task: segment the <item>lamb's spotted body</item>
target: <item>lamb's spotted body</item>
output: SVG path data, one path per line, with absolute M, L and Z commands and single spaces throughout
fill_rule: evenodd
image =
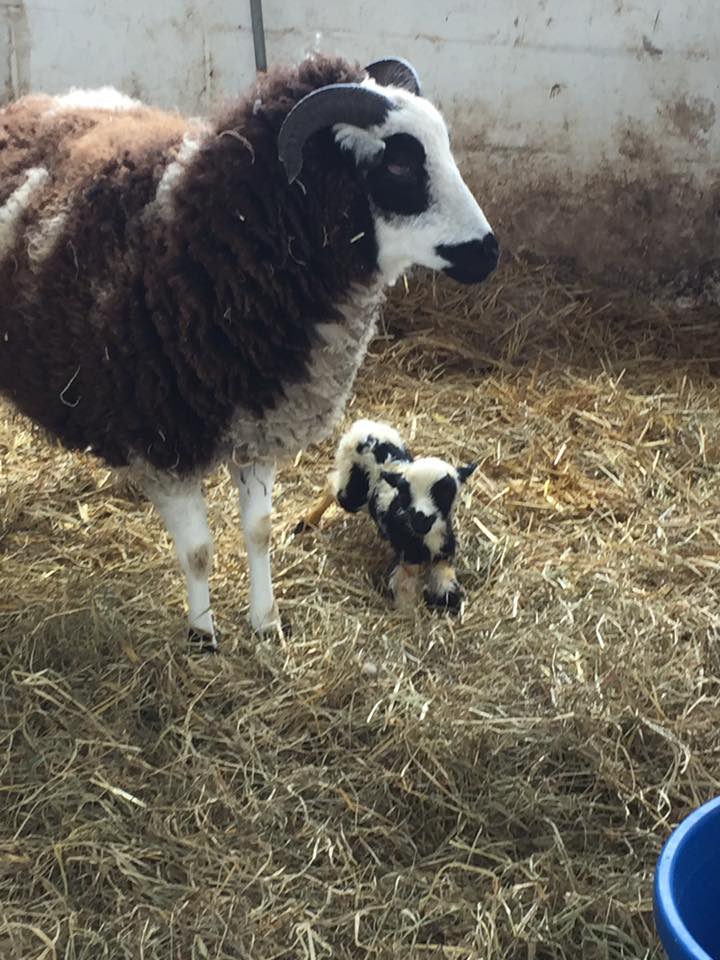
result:
M 457 469 L 443 460 L 433 457 L 414 459 L 399 433 L 387 424 L 360 419 L 352 425 L 340 440 L 335 457 L 335 466 L 329 477 L 328 492 L 299 526 L 315 525 L 333 500 L 348 512 L 354 513 L 366 508 L 375 522 L 382 536 L 390 543 L 395 555 L 395 565 L 390 578 L 390 588 L 397 600 L 410 594 L 413 578 L 418 576 L 418 568 L 425 568 L 427 601 L 431 605 L 456 611 L 460 605 L 460 589 L 451 562 L 455 554 L 456 543 L 452 522 L 452 511 L 458 490 L 476 467 L 471 465 Z

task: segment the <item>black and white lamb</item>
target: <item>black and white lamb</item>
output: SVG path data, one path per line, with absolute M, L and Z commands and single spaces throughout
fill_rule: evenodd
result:
M 476 469 L 476 463 L 457 468 L 437 457 L 414 458 L 398 431 L 386 423 L 363 419 L 355 422 L 343 435 L 336 450 L 334 467 L 329 476 L 326 491 L 296 527 L 297 532 L 317 525 L 326 510 L 334 501 L 347 512 L 356 513 L 366 507 L 381 535 L 391 546 L 394 556 L 389 583 L 390 592 L 398 602 L 405 595 L 414 593 L 421 574 L 425 579 L 425 599 L 430 606 L 457 613 L 461 603 L 461 591 L 452 562 L 456 553 L 456 540 L 452 520 L 453 508 L 460 488 Z
M 238 488 L 250 571 L 250 622 L 257 631 L 274 628 L 278 621 L 270 568 L 271 498 L 276 462 L 329 435 L 342 412 L 375 326 L 384 289 L 415 263 L 442 270 L 461 282 L 482 282 L 499 260 L 496 238 L 456 168 L 443 118 L 421 94 L 416 74 L 406 62 L 386 59 L 363 69 L 339 59 L 318 56 L 293 69 L 276 69 L 261 77 L 247 97 L 231 102 L 206 122 L 147 107 L 111 89 L 25 97 L 0 111 L 0 389 L 18 408 L 69 449 L 89 450 L 114 467 L 128 467 L 158 510 L 171 536 L 188 585 L 190 628 L 212 648 L 216 646 L 208 583 L 213 551 L 201 486 L 203 476 L 224 460 Z

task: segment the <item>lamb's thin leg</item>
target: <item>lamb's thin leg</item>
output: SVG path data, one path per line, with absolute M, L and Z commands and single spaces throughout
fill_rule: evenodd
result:
M 459 612 L 462 598 L 462 593 L 454 567 L 448 561 L 437 561 L 429 567 L 426 581 L 425 598 L 428 606 L 454 614 Z
M 145 491 L 162 518 L 172 539 L 180 566 L 186 578 L 188 594 L 188 616 L 191 639 L 202 642 L 204 648 L 213 651 L 217 649 L 217 640 L 213 624 L 209 587 L 209 576 L 212 568 L 213 542 L 208 523 L 201 482 L 178 482 L 146 486 Z
M 389 589 L 395 608 L 399 611 L 408 613 L 416 610 L 420 580 L 421 566 L 412 565 L 397 561 L 390 574 Z
M 307 530 L 318 526 L 322 517 L 329 507 L 334 503 L 336 499 L 334 494 L 328 485 L 322 494 L 302 516 L 294 528 L 294 533 L 299 534 Z
M 270 558 L 272 491 L 276 468 L 274 463 L 259 462 L 239 467 L 230 460 L 229 467 L 232 477 L 238 489 L 242 522 L 247 552 L 250 578 L 250 623 L 255 631 L 264 631 L 278 629 L 280 621 L 273 589 Z

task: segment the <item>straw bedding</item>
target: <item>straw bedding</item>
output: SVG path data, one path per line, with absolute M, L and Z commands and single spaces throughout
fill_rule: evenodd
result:
M 185 656 L 181 580 L 158 520 L 133 490 L 93 461 L 53 449 L 5 407 L 0 416 L 0 957 L 21 959 L 442 958 L 529 960 L 659 957 L 650 911 L 653 863 L 672 825 L 694 805 L 720 791 L 720 615 L 719 341 L 717 309 L 595 294 L 542 267 L 508 261 L 482 292 L 420 277 L 394 293 L 348 415 L 388 419 L 410 438 L 415 452 L 481 462 L 458 507 L 459 571 L 468 596 L 461 619 L 390 611 L 381 589 L 390 559 L 367 518 L 329 511 L 319 532 L 293 540 L 292 523 L 322 487 L 333 445 L 314 449 L 280 471 L 274 559 L 278 592 L 293 635 L 256 643 L 245 626 L 247 581 L 236 507 L 224 473 L 207 484 L 218 555 L 212 583 L 223 655 L 205 660 Z

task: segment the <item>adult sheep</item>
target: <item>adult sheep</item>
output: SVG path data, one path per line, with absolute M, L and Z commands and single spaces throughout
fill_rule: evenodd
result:
M 415 263 L 444 271 L 461 282 L 480 282 L 497 266 L 498 242 L 458 171 L 441 114 L 421 95 L 416 74 L 405 61 L 383 60 L 363 70 L 337 58 L 314 57 L 294 69 L 277 69 L 260 78 L 250 93 L 202 123 L 150 108 L 111 89 L 23 97 L 0 113 L 0 388 L 23 412 L 69 449 L 90 450 L 111 465 L 129 468 L 165 521 L 187 582 L 190 630 L 216 648 L 208 585 L 213 549 L 202 491 L 202 476 L 224 460 L 238 488 L 250 575 L 250 622 L 257 631 L 273 628 L 279 622 L 270 569 L 271 497 L 276 462 L 327 436 L 339 418 L 375 327 L 384 289 Z

